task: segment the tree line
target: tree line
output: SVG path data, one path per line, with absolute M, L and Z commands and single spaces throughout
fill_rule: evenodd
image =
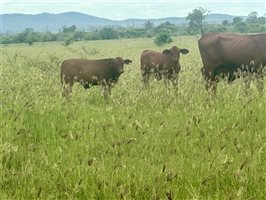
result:
M 257 12 L 251 12 L 245 21 L 242 17 L 234 17 L 232 22 L 225 20 L 220 24 L 206 24 L 206 18 L 209 12 L 202 8 L 198 8 L 191 11 L 186 18 L 188 25 L 183 25 L 179 26 L 169 22 L 166 22 L 156 26 L 151 22 L 147 21 L 142 28 L 128 27 L 103 27 L 89 32 L 78 30 L 75 25 L 68 27 L 64 26 L 56 34 L 49 31 L 45 32 L 37 32 L 30 28 L 25 29 L 23 32 L 12 35 L 8 34 L 1 34 L 1 44 L 22 43 L 27 43 L 31 45 L 36 42 L 61 41 L 63 45 L 68 45 L 75 41 L 86 40 L 103 40 L 123 38 L 154 38 L 155 45 L 161 45 L 172 42 L 171 36 L 184 35 L 189 35 L 204 34 L 212 32 L 225 32 L 248 33 L 255 33 L 266 32 L 266 17 L 264 16 L 259 17 Z

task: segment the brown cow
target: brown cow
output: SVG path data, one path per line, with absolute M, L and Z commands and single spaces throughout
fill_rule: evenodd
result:
M 169 49 L 162 50 L 164 51 L 162 52 L 158 52 L 150 50 L 145 50 L 141 55 L 140 61 L 141 63 L 141 69 L 143 81 L 145 85 L 148 84 L 150 75 L 152 74 L 155 75 L 156 79 L 160 81 L 163 77 L 167 87 L 167 80 L 171 80 L 174 86 L 176 86 L 178 82 L 178 74 L 181 68 L 179 61 L 180 53 L 185 54 L 189 52 L 187 49 L 180 49 L 175 46 L 174 46 Z
M 212 88 L 214 93 L 216 91 L 216 87 L 218 80 L 218 76 L 228 76 L 228 83 L 239 77 L 236 72 L 247 72 L 246 74 L 254 73 L 257 78 L 258 84 L 258 88 L 262 93 L 263 89 L 263 69 L 266 64 L 266 34 L 246 35 L 241 35 L 222 33 L 212 33 L 205 35 L 198 41 L 199 49 L 201 56 L 203 64 L 202 73 L 206 80 L 206 89 Z M 247 87 L 250 82 L 246 81 Z
M 124 72 L 124 64 L 132 63 L 132 61 L 128 59 L 124 60 L 121 56 L 116 58 L 110 58 L 97 60 L 79 59 L 69 59 L 62 62 L 61 69 L 61 80 L 64 87 L 63 96 L 65 96 L 70 92 L 72 87 L 75 82 L 79 82 L 86 89 L 90 88 L 93 85 L 102 85 L 104 88 L 104 97 L 106 98 L 110 93 L 111 86 L 118 81 L 119 76 Z

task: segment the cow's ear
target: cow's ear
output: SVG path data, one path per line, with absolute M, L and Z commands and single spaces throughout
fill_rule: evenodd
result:
M 166 55 L 172 52 L 168 49 L 165 49 L 165 51 L 164 49 L 162 53 Z
M 180 52 L 183 54 L 185 54 L 189 53 L 189 50 L 185 49 L 180 49 Z
M 125 65 L 126 64 L 129 64 L 133 62 L 131 61 L 133 60 L 128 59 L 124 60 Z

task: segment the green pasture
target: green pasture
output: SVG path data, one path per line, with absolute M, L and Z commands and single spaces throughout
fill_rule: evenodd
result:
M 78 42 L 65 46 L 59 43 L 41 43 L 1 46 L 0 79 L 0 199 L 156 199 L 180 199 L 207 200 L 220 199 L 259 200 L 266 198 L 266 86 L 262 97 L 256 87 L 256 82 L 252 82 L 250 89 L 247 93 L 242 80 L 237 80 L 229 85 L 224 81 L 220 82 L 216 97 L 210 97 L 205 90 L 200 70 L 202 66 L 197 44 L 198 36 L 174 37 L 174 42 L 164 47 L 156 47 L 151 39 L 132 39 Z M 78 84 L 74 85 L 69 102 L 61 97 L 60 68 L 62 60 L 70 58 L 79 58 L 98 59 L 119 56 L 132 59 L 133 63 L 125 67 L 125 73 L 121 75 L 119 81 L 112 90 L 112 94 L 108 102 L 103 99 L 101 86 L 96 86 L 86 90 Z M 144 49 L 162 50 L 174 45 L 189 49 L 189 54 L 180 56 L 181 70 L 177 93 L 172 88 L 169 94 L 162 81 L 152 81 L 149 88 L 144 88 L 141 81 L 139 57 Z

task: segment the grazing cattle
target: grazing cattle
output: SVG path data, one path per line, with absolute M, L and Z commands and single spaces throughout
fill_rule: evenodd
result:
M 266 34 L 246 35 L 241 35 L 221 33 L 213 33 L 202 36 L 198 43 L 200 52 L 203 64 L 202 73 L 206 80 L 206 89 L 212 88 L 215 93 L 219 75 L 223 77 L 228 76 L 228 82 L 232 81 L 239 77 L 238 72 L 246 72 L 246 74 L 254 74 L 257 79 L 258 83 L 258 88 L 262 93 L 263 89 L 263 69 L 266 64 Z M 251 79 L 246 79 L 246 84 L 248 87 Z
M 62 62 L 61 69 L 61 80 L 64 87 L 63 96 L 65 96 L 70 92 L 72 87 L 75 82 L 79 82 L 86 89 L 90 88 L 93 85 L 102 85 L 104 88 L 104 98 L 111 94 L 110 93 L 111 86 L 118 81 L 119 76 L 124 72 L 124 64 L 132 63 L 132 61 L 128 59 L 124 60 L 121 56 L 116 58 L 110 58 L 97 60 L 79 59 L 69 59 Z
M 141 63 L 141 69 L 143 81 L 145 85 L 148 84 L 150 75 L 152 74 L 155 75 L 156 79 L 160 81 L 163 77 L 167 87 L 167 80 L 171 80 L 174 86 L 176 86 L 178 82 L 178 74 L 181 68 L 180 64 L 179 63 L 180 53 L 185 54 L 189 52 L 187 49 L 180 49 L 175 46 L 174 46 L 169 49 L 162 50 L 164 51 L 162 52 L 158 52 L 150 50 L 145 50 L 141 55 L 140 61 Z

